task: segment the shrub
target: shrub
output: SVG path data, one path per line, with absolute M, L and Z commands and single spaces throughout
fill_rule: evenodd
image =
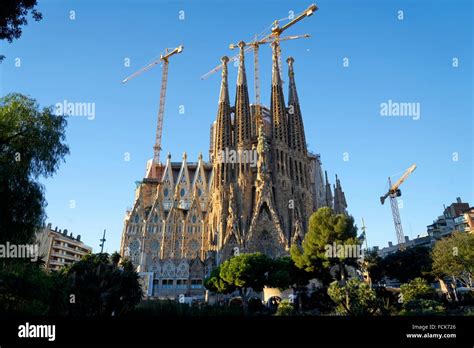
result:
M 406 284 L 402 284 L 400 288 L 401 290 L 401 294 L 403 303 L 410 302 L 408 301 L 419 299 L 434 299 L 436 292 L 424 279 L 420 278 L 415 278 L 415 279 Z
M 378 307 L 377 304 L 377 300 L 375 292 L 369 285 L 357 279 L 351 279 L 344 285 L 340 285 L 336 280 L 328 287 L 328 294 L 338 307 L 337 308 L 338 313 L 349 315 L 370 315 L 374 314 Z
M 399 313 L 402 315 L 426 315 L 443 313 L 445 309 L 441 302 L 435 300 L 436 292 L 423 278 L 416 278 L 408 283 L 401 285 L 401 297 L 403 305 L 403 310 Z
M 322 313 L 328 313 L 334 310 L 335 304 L 331 299 L 327 292 L 327 288 L 319 288 L 312 292 L 305 302 L 305 309 L 312 310 L 316 309 Z
M 290 316 L 295 314 L 295 310 L 293 304 L 290 303 L 289 300 L 285 299 L 286 300 L 282 300 L 279 304 L 277 310 L 275 314 L 277 316 Z
M 414 299 L 404 303 L 402 311 L 399 313 L 402 315 L 430 315 L 441 314 L 445 312 L 444 306 L 438 301 L 426 299 Z

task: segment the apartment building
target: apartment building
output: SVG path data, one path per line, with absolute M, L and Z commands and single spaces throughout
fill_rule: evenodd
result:
M 81 236 L 74 237 L 72 233 L 68 233 L 67 228 L 62 231 L 56 227 L 53 231 L 51 223 L 50 223 L 41 230 L 37 232 L 37 241 L 39 245 L 39 254 L 45 263 L 45 267 L 49 270 L 58 270 L 64 266 L 69 265 L 80 260 L 85 255 L 92 252 L 92 248 L 84 244 L 81 240 Z

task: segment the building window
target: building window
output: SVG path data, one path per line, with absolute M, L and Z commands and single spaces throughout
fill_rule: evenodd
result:
M 202 279 L 192 279 L 191 282 L 191 289 L 201 289 L 202 287 Z
M 165 289 L 172 289 L 173 287 L 173 279 L 163 279 L 162 282 L 162 288 Z
M 160 245 L 158 241 L 157 240 L 153 240 L 151 243 L 151 249 L 153 252 L 157 252 L 160 247 Z
M 158 279 L 154 279 L 153 282 L 153 295 L 156 296 L 158 295 L 159 281 Z
M 177 284 L 176 288 L 179 289 L 186 289 L 187 287 L 187 279 L 179 279 L 177 280 Z
M 181 198 L 182 196 L 183 198 L 186 192 L 184 188 L 183 187 L 180 191 Z
M 132 259 L 132 264 L 133 262 L 136 266 L 139 262 L 139 255 L 137 252 L 136 254 L 132 254 L 131 261 Z

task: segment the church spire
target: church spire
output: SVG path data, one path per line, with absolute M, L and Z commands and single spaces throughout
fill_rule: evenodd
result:
M 235 146 L 242 147 L 250 142 L 251 134 L 251 125 L 250 112 L 249 99 L 246 75 L 244 59 L 244 51 L 245 43 L 242 41 L 238 43 L 240 51 L 236 93 L 235 104 Z
M 272 73 L 271 102 L 271 111 L 273 126 L 273 139 L 278 140 L 286 144 L 288 143 L 288 138 L 286 114 L 286 110 L 283 93 L 279 67 L 278 60 L 278 42 L 273 42 L 272 45 L 273 56 Z
M 342 191 L 342 187 L 339 179 L 336 174 L 336 183 L 334 186 L 334 210 L 336 214 L 347 214 L 346 210 L 347 206 L 347 205 L 344 192 Z
M 307 153 L 307 150 L 305 136 L 304 127 L 302 119 L 300 106 L 297 93 L 294 75 L 294 71 L 293 66 L 294 60 L 291 56 L 287 60 L 288 65 L 289 85 L 288 115 L 288 132 L 289 144 L 292 149 L 296 150 L 305 154 Z
M 221 57 L 222 65 L 222 76 L 220 92 L 219 100 L 219 104 L 225 103 L 229 104 L 228 80 L 228 71 L 227 64 L 229 60 L 230 59 L 226 56 Z
M 217 172 L 215 178 L 216 185 L 219 186 L 223 183 L 229 183 L 231 176 L 231 169 L 228 163 L 225 163 L 225 159 L 221 155 L 232 148 L 231 117 L 228 86 L 228 73 L 227 64 L 230 59 L 226 56 L 221 58 L 222 64 L 222 79 L 218 107 L 218 112 L 215 127 L 216 127 L 215 131 L 214 148 L 213 153 L 215 157 Z
M 325 199 L 326 203 L 325 201 L 327 207 L 333 208 L 333 198 L 331 188 L 331 186 L 328 179 L 327 172 L 326 170 L 325 172 L 325 184 L 326 182 L 325 191 L 326 196 Z

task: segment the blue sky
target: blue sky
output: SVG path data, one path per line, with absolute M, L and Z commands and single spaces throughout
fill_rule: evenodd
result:
M 43 181 L 46 190 L 48 222 L 82 236 L 84 241 L 97 251 L 103 228 L 107 229 L 106 251 L 111 252 L 119 248 L 125 209 L 133 204 L 135 181 L 143 178 L 146 161 L 152 156 L 161 74 L 159 66 L 123 86 L 120 81 L 158 56 L 165 47 L 185 46 L 184 53 L 173 58 L 170 65 L 164 126 L 162 159 L 169 150 L 177 162 L 185 150 L 192 162 L 201 150 L 206 158 L 209 144 L 209 125 L 215 119 L 219 89 L 219 73 L 202 82 L 200 76 L 218 64 L 221 56 L 235 54 L 226 47 L 243 39 L 247 41 L 278 19 L 300 12 L 311 3 L 306 1 L 119 1 L 38 1 L 44 19 L 24 27 L 22 37 L 11 44 L 1 43 L 1 52 L 8 56 L 0 66 L 0 93 L 20 92 L 35 97 L 43 107 L 65 101 L 95 103 L 95 118 L 70 117 L 66 137 L 71 153 L 54 177 Z M 458 195 L 473 205 L 472 6 L 470 1 L 414 1 L 322 0 L 317 2 L 320 10 L 287 31 L 287 35 L 310 34 L 311 38 L 282 43 L 283 60 L 290 55 L 295 58 L 296 81 L 304 119 L 307 140 L 312 151 L 319 153 L 333 184 L 336 172 L 341 180 L 351 212 L 359 226 L 361 217 L 365 219 L 369 245 L 384 245 L 395 237 L 390 205 L 380 206 L 379 198 L 387 188 L 387 176 L 398 176 L 414 162 L 419 167 L 402 186 L 403 206 L 401 216 L 405 234 L 412 238 L 421 233 Z M 419 121 L 408 117 L 381 117 L 380 104 L 388 101 L 420 103 L 421 113 Z M 270 47 L 262 47 L 260 57 L 262 103 L 269 104 L 271 60 Z M 236 68 L 230 67 L 231 94 L 235 93 Z M 247 56 L 248 81 L 253 81 L 252 55 Z M 343 67 L 343 58 L 349 58 L 349 67 Z M 459 66 L 453 68 L 453 58 L 458 58 Z M 130 67 L 123 66 L 126 58 L 130 59 Z M 75 20 L 70 20 L 70 11 L 75 11 Z M 184 115 L 179 113 L 180 104 L 185 107 Z M 186 19 L 178 19 L 182 9 Z M 130 153 L 130 161 L 125 161 L 125 153 Z M 344 153 L 348 153 L 350 159 L 344 162 Z M 403 20 L 398 19 L 399 11 L 403 11 Z M 254 96 L 251 82 L 250 97 Z

